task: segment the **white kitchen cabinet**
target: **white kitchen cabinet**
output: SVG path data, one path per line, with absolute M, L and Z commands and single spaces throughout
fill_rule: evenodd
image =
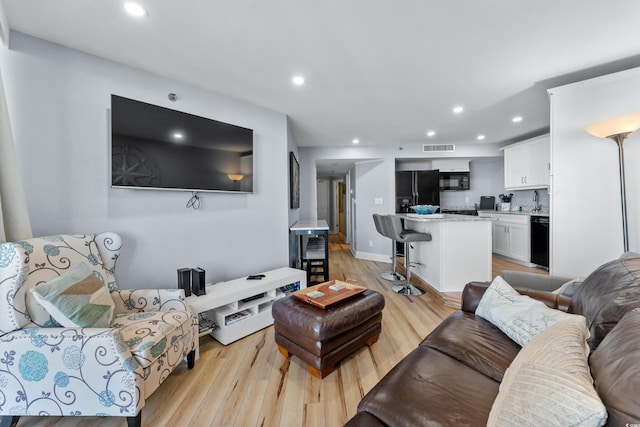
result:
M 505 189 L 509 190 L 518 189 L 523 189 L 544 188 L 549 186 L 550 156 L 550 139 L 549 134 L 544 136 L 539 137 L 508 146 L 504 148 L 504 171 Z
M 493 253 L 505 256 L 509 256 L 510 251 L 509 250 L 510 245 L 509 242 L 508 225 L 505 223 L 497 222 L 497 221 L 493 223 Z
M 525 215 L 493 213 L 489 215 L 493 218 L 493 254 L 501 255 L 519 261 L 519 263 L 530 266 L 530 241 L 531 237 L 530 224 L 530 215 Z
M 438 170 L 441 172 L 470 172 L 470 164 L 469 160 L 463 160 L 453 159 L 455 160 L 447 159 L 441 160 L 432 160 L 432 170 Z
M 510 223 L 508 232 L 509 238 L 509 257 L 526 262 L 530 262 L 530 219 L 527 215 L 526 218 L 527 224 L 515 223 Z

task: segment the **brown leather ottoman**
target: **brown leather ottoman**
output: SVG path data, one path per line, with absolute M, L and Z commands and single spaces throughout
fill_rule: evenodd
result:
M 317 377 L 322 378 L 333 371 L 337 362 L 365 344 L 370 346 L 377 341 L 381 330 L 382 311 L 385 304 L 384 297 L 376 291 L 367 290 L 362 293 L 332 306 L 327 309 L 322 309 L 302 301 L 293 296 L 288 296 L 273 302 L 272 313 L 274 320 L 275 340 L 281 353 L 287 357 L 294 355 L 303 360 L 308 366 L 308 370 Z

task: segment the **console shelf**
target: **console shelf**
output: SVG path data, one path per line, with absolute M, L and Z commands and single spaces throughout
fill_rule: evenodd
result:
M 285 267 L 278 269 L 264 272 L 265 277 L 260 280 L 249 280 L 243 278 L 206 286 L 206 295 L 199 296 L 193 295 L 186 298 L 188 304 L 192 311 L 214 321 L 218 328 L 201 332 L 201 336 L 209 333 L 221 343 L 226 345 L 268 326 L 274 323 L 270 310 L 274 301 L 286 295 L 281 288 L 299 283 L 299 289 L 307 288 L 306 273 L 301 270 Z M 231 323 L 228 321 L 240 313 L 245 313 L 248 315 Z

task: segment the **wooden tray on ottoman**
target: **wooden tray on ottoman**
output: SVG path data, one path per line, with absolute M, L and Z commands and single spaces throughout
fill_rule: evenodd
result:
M 359 294 L 365 291 L 368 288 L 337 280 L 331 280 L 317 285 L 294 292 L 293 295 L 301 300 L 321 308 L 325 309 L 335 304 Z M 321 292 L 324 295 L 313 297 L 314 293 Z M 335 287 L 340 287 L 340 289 L 332 289 Z

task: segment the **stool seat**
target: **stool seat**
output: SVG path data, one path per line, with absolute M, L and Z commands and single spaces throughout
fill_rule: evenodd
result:
M 333 371 L 336 363 L 365 344 L 370 345 L 376 342 L 381 330 L 382 311 L 385 304 L 384 297 L 376 291 L 367 290 L 362 293 L 325 309 L 320 308 L 305 302 L 294 296 L 288 296 L 275 301 L 272 307 L 272 313 L 274 320 L 275 340 L 280 352 L 286 356 L 295 355 L 305 362 L 313 375 L 322 378 Z
M 428 241 L 432 241 L 432 236 L 428 233 L 424 233 L 409 229 L 404 229 L 400 234 L 401 242 L 409 242 Z

